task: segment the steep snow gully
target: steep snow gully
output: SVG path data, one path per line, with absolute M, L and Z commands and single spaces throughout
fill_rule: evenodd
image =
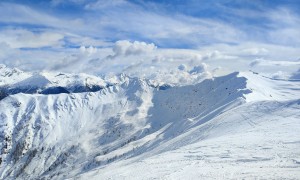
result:
M 195 85 L 161 88 L 155 87 L 146 80 L 135 78 L 124 77 L 121 82 L 100 88 L 94 91 L 78 91 L 81 93 L 40 93 L 35 89 L 34 93 L 12 93 L 0 101 L 0 148 L 1 152 L 0 161 L 0 179 L 66 179 L 70 178 L 87 179 L 135 179 L 165 178 L 176 179 L 204 177 L 209 178 L 229 177 L 234 178 L 259 178 L 263 177 L 272 178 L 300 178 L 300 132 L 300 86 L 300 82 L 278 81 L 265 78 L 250 72 L 245 73 L 234 73 L 221 77 L 205 80 Z

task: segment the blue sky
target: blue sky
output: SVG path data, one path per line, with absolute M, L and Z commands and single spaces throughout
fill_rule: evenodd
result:
M 110 1 L 106 0 L 1 0 L 0 5 L 0 46 L 2 50 L 6 48 L 4 55 L 0 56 L 0 63 L 16 65 L 11 58 L 10 52 L 22 63 L 26 59 L 47 59 L 53 57 L 65 59 L 72 54 L 56 57 L 54 53 L 50 56 L 51 52 L 67 53 L 82 46 L 100 48 L 113 48 L 118 40 L 138 41 L 149 43 L 153 43 L 160 49 L 174 48 L 198 50 L 209 49 L 213 51 L 225 51 L 235 55 L 238 54 L 233 49 L 254 49 L 258 52 L 267 50 L 270 56 L 268 58 L 279 58 L 277 53 L 280 49 L 288 54 L 287 60 L 298 60 L 300 55 L 296 53 L 300 46 L 300 31 L 300 0 L 213 0 L 215 1 L 201 0 L 114 0 Z M 43 53 L 50 57 L 39 56 Z M 254 56 L 242 54 L 237 56 Z
M 137 0 L 128 1 L 122 0 L 107 1 L 105 0 L 48 0 L 24 0 L 20 1 L 14 0 L 2 0 L 0 16 L 1 29 L 24 29 L 36 33 L 47 32 L 51 32 L 63 34 L 65 38 L 61 40 L 64 46 L 80 46 L 80 43 L 69 41 L 67 33 L 91 38 L 99 41 L 112 42 L 122 39 L 146 41 L 155 43 L 158 47 L 167 47 L 194 48 L 207 45 L 214 43 L 219 43 L 236 44 L 243 41 L 256 41 L 276 44 L 299 45 L 299 41 L 289 37 L 289 34 L 281 34 L 287 37 L 273 37 L 280 31 L 287 29 L 291 31 L 296 31 L 300 27 L 296 24 L 299 20 L 300 2 L 296 0 L 271 0 L 273 1 L 259 0 L 248 1 L 244 0 L 217 0 L 213 1 L 201 0 L 161 0 L 163 1 Z

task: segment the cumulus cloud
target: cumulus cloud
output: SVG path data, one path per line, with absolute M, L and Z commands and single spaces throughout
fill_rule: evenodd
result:
M 125 40 L 121 40 L 123 41 L 118 41 L 116 42 L 114 47 L 113 48 L 114 55 L 111 57 L 126 56 L 135 55 L 139 55 L 144 53 L 148 53 L 154 51 L 157 47 L 152 43 L 148 44 L 144 42 L 142 42 L 136 41 L 132 42 Z
M 81 52 L 89 55 L 93 54 L 97 52 L 97 48 L 96 48 L 92 46 L 87 47 L 83 46 L 82 46 L 79 48 Z
M 219 51 L 220 50 L 212 50 L 214 51 L 210 51 L 206 53 L 205 54 L 202 58 L 204 60 L 219 60 L 234 59 L 238 57 L 230 55 L 229 55 Z

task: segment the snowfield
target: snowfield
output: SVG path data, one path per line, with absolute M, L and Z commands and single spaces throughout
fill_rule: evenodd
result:
M 155 84 L 151 81 L 122 75 L 116 78 L 107 79 L 84 74 L 78 75 L 45 73 L 35 74 L 0 67 L 0 124 L 0 179 L 244 179 L 300 179 L 300 81 L 276 80 L 264 77 L 259 74 L 251 72 L 232 73 L 221 77 L 208 78 L 199 83 L 181 86 Z

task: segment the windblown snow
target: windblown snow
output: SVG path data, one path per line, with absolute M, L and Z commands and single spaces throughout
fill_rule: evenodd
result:
M 225 179 L 261 178 L 266 179 L 300 179 L 300 81 L 274 80 L 252 72 L 236 72 L 220 77 L 209 78 L 197 83 L 182 86 L 154 83 L 150 80 L 122 75 L 112 78 L 98 77 L 85 74 L 44 73 L 30 73 L 1 66 L 0 71 L 0 179 Z

